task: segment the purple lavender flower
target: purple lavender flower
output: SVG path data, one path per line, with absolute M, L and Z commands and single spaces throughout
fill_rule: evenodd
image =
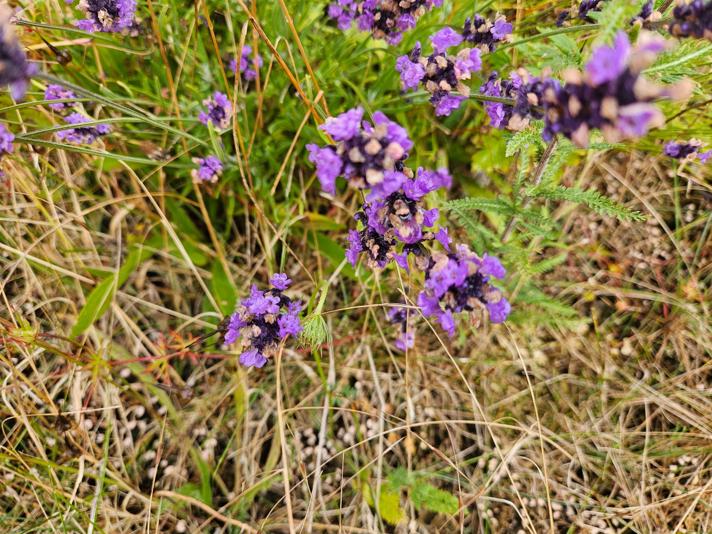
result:
M 468 17 L 465 22 L 462 35 L 464 40 L 485 51 L 491 52 L 495 50 L 498 43 L 505 42 L 510 40 L 513 27 L 512 24 L 507 22 L 505 16 L 497 14 L 494 20 L 489 21 L 479 15 L 475 15 L 472 19 Z
M 462 42 L 461 36 L 451 29 L 446 27 L 431 37 L 435 52 L 429 56 L 422 56 L 420 42 L 415 46 L 409 54 L 399 57 L 396 63 L 396 70 L 400 73 L 403 90 L 416 90 L 420 82 L 431 95 L 430 102 L 435 108 L 436 115 L 443 116 L 451 115 L 469 95 L 470 88 L 461 81 L 471 78 L 471 73 L 480 70 L 482 65 L 479 48 L 468 48 L 462 49 L 454 56 L 448 54 L 446 49 Z M 456 90 L 458 95 L 451 94 Z
M 417 267 L 422 270 L 427 266 L 428 255 L 423 243 L 436 239 L 447 244 L 449 240 L 447 233 L 434 229 L 439 213 L 437 209 L 427 209 L 423 206 L 422 199 L 426 194 L 442 187 L 449 187 L 452 180 L 448 172 L 443 169 L 436 172 L 419 169 L 416 177 L 412 177 L 411 169 L 404 169 L 400 186 L 381 200 L 375 199 L 365 203 L 355 217 L 362 225 L 362 231 L 349 231 L 349 244 L 346 254 L 349 261 L 355 266 L 361 253 L 365 253 L 367 265 L 371 268 L 383 268 L 392 260 L 403 268 L 408 269 L 408 256 L 413 255 Z
M 543 118 L 542 112 L 539 108 L 541 101 L 544 84 L 538 77 L 532 77 L 524 68 L 510 74 L 509 79 L 499 79 L 496 71 L 492 72 L 487 82 L 480 87 L 480 93 L 489 96 L 513 98 L 514 106 L 498 102 L 486 102 L 485 107 L 493 127 L 520 130 L 527 126 L 530 120 Z
M 375 39 L 384 39 L 391 45 L 398 44 L 402 38 L 403 32 L 415 27 L 418 18 L 434 7 L 442 6 L 442 0 L 336 0 L 327 7 L 327 16 L 335 21 L 340 30 L 347 30 L 354 22 L 360 31 L 370 31 Z
M 108 124 L 98 124 L 94 126 L 79 126 L 75 128 L 63 130 L 57 132 L 57 138 L 62 141 L 75 144 L 91 144 L 99 138 L 107 134 L 112 130 Z M 69 124 L 79 124 L 91 122 L 95 119 L 85 116 L 80 113 L 73 113 L 65 117 L 65 122 Z
M 77 6 L 84 14 L 86 18 L 75 22 L 76 26 L 83 31 L 92 32 L 98 31 L 103 32 L 118 32 L 127 31 L 131 29 L 135 22 L 135 18 L 136 4 L 135 0 L 80 0 Z
M 0 156 L 12 153 L 14 149 L 13 144 L 14 139 L 14 135 L 10 132 L 4 124 L 0 123 Z
M 433 253 L 425 273 L 425 287 L 418 297 L 418 304 L 426 317 L 433 317 L 437 319 L 444 330 L 451 336 L 455 334 L 455 323 L 453 314 L 487 309 L 491 323 L 504 322 L 511 311 L 511 307 L 500 291 L 490 284 L 490 275 L 502 279 L 506 273 L 498 259 L 487 255 L 481 258 L 471 251 L 466 245 L 457 245 L 455 253 Z
M 712 149 L 699 153 L 698 155 L 698 159 L 699 159 L 701 163 L 706 164 L 711 158 L 712 160 Z
M 244 45 L 241 54 L 239 62 L 235 59 L 232 59 L 229 64 L 229 68 L 234 74 L 238 74 L 238 69 L 245 81 L 250 81 L 256 79 L 257 75 L 257 70 L 263 66 L 263 59 L 259 54 L 253 55 L 252 52 L 252 47 L 248 45 Z
M 430 37 L 435 53 L 440 53 L 445 51 L 451 47 L 460 45 L 463 40 L 463 36 L 451 28 L 449 27 L 444 27 Z
M 389 119 L 381 112 L 374 113 L 373 124 L 363 120 L 363 108 L 356 108 L 329 119 L 319 128 L 332 136 L 337 143 L 323 148 L 313 144 L 307 145 L 309 160 L 317 166 L 317 176 L 326 192 L 335 194 L 335 179 L 342 175 L 350 185 L 359 189 L 372 189 L 369 199 L 383 196 L 393 189 L 391 182 L 400 179 L 398 174 L 413 144 L 402 127 Z
M 689 91 L 689 83 L 684 81 L 667 87 L 658 86 L 640 76 L 641 71 L 655 60 L 655 55 L 665 48 L 665 41 L 652 34 L 641 32 L 637 46 L 632 49 L 625 33 L 619 32 L 612 47 L 604 46 L 595 49 L 583 73 L 571 69 L 564 72 L 565 85 L 551 79 L 544 82 L 542 94 L 545 121 L 544 140 L 550 140 L 555 134 L 563 134 L 579 146 L 587 146 L 591 129 L 599 129 L 610 143 L 642 136 L 652 128 L 661 126 L 664 122 L 664 117 L 654 102 L 659 97 L 684 98 Z
M 669 28 L 671 34 L 678 37 L 689 37 L 704 38 L 712 41 L 712 1 L 708 0 L 678 0 L 676 6 L 673 11 L 673 22 Z
M 211 97 L 202 101 L 203 105 L 207 107 L 207 111 L 202 111 L 199 115 L 200 122 L 206 125 L 211 122 L 217 128 L 224 129 L 229 127 L 232 115 L 232 106 L 228 96 L 216 90 Z
M 0 7 L 0 86 L 9 85 L 13 99 L 18 100 L 23 98 L 29 82 L 30 77 L 36 73 L 36 66 L 28 63 L 24 49 L 19 43 L 12 27 L 11 18 L 14 12 L 3 3 Z
M 44 96 L 45 100 L 54 100 L 73 99 L 77 97 L 72 91 L 57 84 L 51 84 L 46 87 Z M 61 102 L 57 103 L 52 103 L 47 106 L 54 111 L 60 112 L 66 109 L 72 108 L 77 104 L 70 102 Z
M 707 153 L 699 153 L 704 148 L 704 144 L 699 139 L 691 139 L 686 142 L 677 142 L 671 141 L 666 144 L 664 148 L 664 154 L 670 157 L 681 160 L 699 158 L 704 164 L 709 156 L 704 155 Z
M 558 27 L 562 27 L 566 21 L 569 17 L 570 13 L 569 10 L 562 10 L 558 15 L 555 24 Z
M 199 168 L 191 170 L 191 175 L 195 180 L 213 183 L 216 183 L 223 170 L 223 166 L 219 158 L 213 155 L 209 155 L 204 158 L 194 158 L 193 162 L 197 164 Z
M 302 309 L 301 302 L 290 299 L 279 286 L 286 288 L 290 282 L 286 274 L 276 274 L 271 278 L 272 288 L 263 292 L 253 285 L 249 296 L 241 300 L 235 312 L 231 315 L 224 333 L 223 340 L 225 344 L 239 343 L 242 353 L 239 360 L 242 365 L 249 367 L 262 367 L 277 351 L 281 342 L 291 336 L 297 336 L 302 330 L 299 314 Z

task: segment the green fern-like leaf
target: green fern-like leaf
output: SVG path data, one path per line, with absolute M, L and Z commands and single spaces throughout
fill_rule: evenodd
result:
M 545 189 L 537 188 L 530 191 L 533 196 L 561 201 L 568 201 L 586 205 L 591 209 L 603 215 L 616 217 L 618 219 L 624 221 L 641 221 L 645 220 L 644 215 L 637 211 L 631 210 L 594 190 L 584 190 L 577 188 L 568 188 L 563 186 L 559 186 L 551 189 Z
M 513 156 L 517 152 L 528 148 L 531 146 L 544 146 L 541 137 L 541 125 L 533 125 L 512 135 L 507 141 L 505 155 L 509 157 Z
M 612 42 L 617 32 L 628 26 L 628 22 L 640 11 L 640 2 L 633 0 L 610 0 L 604 4 L 603 9 L 599 12 L 592 12 L 588 14 L 601 26 L 597 42 L 599 44 L 608 44 Z
M 446 210 L 469 211 L 483 211 L 505 215 L 510 215 L 513 211 L 512 206 L 503 199 L 495 199 L 471 197 L 447 201 L 444 206 Z
M 414 505 L 418 508 L 424 508 L 432 512 L 452 515 L 458 512 L 459 506 L 459 502 L 456 496 L 449 493 L 421 480 L 416 480 L 412 487 L 410 495 Z

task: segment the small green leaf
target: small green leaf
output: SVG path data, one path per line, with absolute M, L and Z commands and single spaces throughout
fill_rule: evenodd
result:
M 96 285 L 89 294 L 87 298 L 84 306 L 80 312 L 74 325 L 70 333 L 70 337 L 76 337 L 82 333 L 87 329 L 99 318 L 104 314 L 109 307 L 118 288 L 122 286 L 128 278 L 137 268 L 143 261 L 152 255 L 152 251 L 140 246 L 129 253 L 124 263 L 117 272 L 108 276 Z

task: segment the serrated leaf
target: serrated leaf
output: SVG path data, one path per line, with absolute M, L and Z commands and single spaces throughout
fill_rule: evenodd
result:
M 496 199 L 472 197 L 465 197 L 467 198 L 458 199 L 446 202 L 443 207 L 447 210 L 468 211 L 472 210 L 477 211 L 485 211 L 507 215 L 513 212 L 511 205 L 503 199 Z
M 568 188 L 563 186 L 559 186 L 555 188 L 546 190 L 534 189 L 530 192 L 533 196 L 555 200 L 561 200 L 584 204 L 598 213 L 608 216 L 612 216 L 624 221 L 641 221 L 645 220 L 644 215 L 637 211 L 631 210 L 594 190 L 582 190 L 578 188 Z
M 623 28 L 628 27 L 630 20 L 640 11 L 640 2 L 629 0 L 609 0 L 603 6 L 601 12 L 590 12 L 589 16 L 595 20 L 600 26 L 598 37 L 596 41 L 599 44 L 610 44 L 613 40 L 615 35 Z
M 315 349 L 330 339 L 330 333 L 326 322 L 321 314 L 312 314 L 304 319 L 303 324 L 303 329 L 300 335 L 300 343 L 305 346 Z
M 531 126 L 516 133 L 507 140 L 505 155 L 509 157 L 513 156 L 517 151 L 529 148 L 531 146 L 538 146 L 543 144 L 541 137 L 541 128 Z

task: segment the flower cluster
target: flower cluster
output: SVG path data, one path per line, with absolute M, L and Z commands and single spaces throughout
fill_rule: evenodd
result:
M 108 124 L 98 124 L 95 126 L 80 126 L 70 129 L 62 130 L 57 132 L 57 138 L 62 141 L 75 144 L 90 144 L 99 138 L 109 133 L 111 129 Z M 65 117 L 65 122 L 69 124 L 81 124 L 93 121 L 93 119 L 82 114 L 75 112 Z
M 250 295 L 240 301 L 236 310 L 230 317 L 224 335 L 224 343 L 231 344 L 239 341 L 242 352 L 239 360 L 243 366 L 262 368 L 269 358 L 276 354 L 281 342 L 289 336 L 297 336 L 302 330 L 299 314 L 302 308 L 302 302 L 290 299 L 284 292 L 292 282 L 285 274 L 275 274 L 270 280 L 272 288 L 261 292 L 254 284 L 251 288 Z
M 482 65 L 479 48 L 463 48 L 454 56 L 447 53 L 449 47 L 457 46 L 463 42 L 463 36 L 456 32 L 452 28 L 446 27 L 430 37 L 433 47 L 433 53 L 428 56 L 421 55 L 421 46 L 419 42 L 409 54 L 397 58 L 396 69 L 400 74 L 403 90 L 415 90 L 421 84 L 431 94 L 430 101 L 435 108 L 435 113 L 440 116 L 449 115 L 469 96 L 469 87 L 461 82 L 470 78 L 472 73 L 480 70 Z M 456 95 L 452 92 L 456 91 L 460 94 Z
M 393 192 L 383 199 L 365 203 L 355 217 L 363 226 L 362 231 L 353 230 L 349 231 L 349 246 L 345 255 L 352 265 L 356 266 L 361 253 L 366 253 L 366 264 L 371 268 L 383 268 L 392 260 L 408 271 L 408 257 L 413 254 L 417 268 L 424 270 L 428 263 L 428 254 L 423 245 L 424 242 L 436 239 L 447 249 L 450 242 L 446 228 L 433 229 L 439 215 L 437 208 L 425 209 L 422 200 L 427 194 L 440 188 L 449 188 L 453 179 L 446 170 L 430 171 L 420 168 L 415 178 L 409 177 L 412 173 L 408 168 L 402 173 L 395 173 L 398 178 L 393 180 Z
M 677 4 L 673 11 L 673 17 L 674 19 L 669 28 L 671 34 L 680 37 L 690 37 L 705 38 L 712 41 L 712 0 L 678 0 Z
M 655 84 L 640 76 L 641 71 L 653 62 L 657 53 L 665 49 L 665 41 L 647 33 L 642 34 L 637 47 L 632 48 L 626 34 L 619 31 L 612 46 L 601 46 L 594 50 L 583 73 L 572 68 L 564 72 L 564 85 L 553 79 L 546 80 L 542 98 L 545 114 L 544 140 L 550 140 L 557 134 L 562 134 L 579 146 L 587 146 L 590 130 L 599 128 L 610 143 L 629 138 L 641 137 L 652 128 L 662 126 L 665 117 L 653 101 L 661 97 L 682 98 L 687 94 L 686 83 L 664 87 Z
M 199 121 L 204 124 L 212 123 L 217 128 L 224 129 L 229 127 L 232 115 L 232 106 L 228 96 L 216 90 L 210 98 L 203 100 L 202 104 L 208 109 L 199 113 Z
M 358 107 L 328 119 L 320 128 L 331 136 L 336 144 L 323 147 L 313 144 L 307 145 L 309 160 L 317 166 L 317 175 L 324 190 L 331 194 L 335 194 L 337 177 L 343 176 L 349 184 L 359 189 L 372 189 L 370 199 L 382 198 L 394 191 L 393 182 L 401 179 L 397 175 L 402 169 L 402 164 L 413 145 L 405 130 L 380 112 L 373 113 L 373 124 L 363 120 L 363 109 Z
M 463 39 L 472 44 L 490 52 L 495 51 L 497 43 L 510 41 L 513 25 L 506 21 L 506 16 L 497 14 L 494 19 L 490 21 L 479 15 L 475 15 L 472 19 L 468 17 L 465 22 L 462 34 Z
M 402 38 L 403 32 L 415 27 L 417 19 L 433 8 L 442 6 L 442 0 L 336 0 L 327 7 L 327 15 L 337 22 L 338 27 L 343 30 L 347 29 L 355 22 L 359 30 L 371 32 L 376 39 L 384 39 L 391 45 L 399 43 Z
M 76 7 L 83 12 L 86 18 L 75 22 L 76 27 L 84 31 L 91 32 L 116 32 L 129 31 L 134 26 L 135 20 L 136 4 L 135 0 L 80 0 Z
M 337 141 L 337 145 L 323 148 L 309 144 L 310 160 L 316 164 L 318 176 L 324 189 L 333 194 L 335 190 L 334 179 L 343 174 L 361 189 L 368 190 L 366 201 L 355 217 L 361 228 L 349 230 L 346 258 L 355 267 L 363 254 L 367 266 L 373 269 L 383 269 L 392 261 L 408 272 L 410 268 L 409 258 L 413 255 L 415 268 L 426 273 L 426 288 L 419 297 L 419 306 L 428 305 L 423 314 L 433 315 L 442 298 L 444 308 L 436 314 L 450 334 L 454 328 L 452 313 L 475 310 L 475 304 L 464 294 L 470 291 L 487 308 L 493 322 L 503 322 L 509 312 L 509 305 L 499 291 L 488 285 L 489 275 L 501 278 L 506 273 L 498 261 L 490 256 L 480 260 L 463 245 L 457 246 L 457 254 L 450 254 L 451 240 L 445 227 L 435 228 L 440 213 L 437 208 L 428 209 L 423 199 L 431 192 L 451 186 L 452 178 L 446 169 L 432 171 L 419 168 L 416 173 L 406 166 L 407 151 L 412 145 L 403 128 L 380 113 L 374 113 L 374 126 L 363 120 L 363 110 L 357 107 L 329 120 L 321 127 Z M 389 322 L 400 325 L 400 334 L 395 344 L 401 350 L 411 347 L 415 339 L 405 310 L 399 307 L 388 312 Z M 438 284 L 447 274 L 441 274 L 440 257 L 451 258 L 463 265 L 459 272 L 466 272 L 462 279 L 454 278 L 440 291 Z M 377 155 L 383 146 L 393 142 L 398 144 L 397 158 L 389 157 L 388 169 L 383 167 L 383 158 L 368 160 L 364 155 Z M 425 244 L 436 240 L 446 252 L 432 254 Z M 457 293 L 460 300 L 448 308 L 447 294 Z M 368 180 L 369 173 L 376 172 L 378 180 Z M 435 39 L 436 47 L 447 46 L 442 41 Z M 379 128 L 383 130 L 380 134 L 373 133 Z
M 675 159 L 698 159 L 703 163 L 705 163 L 712 158 L 712 149 L 702 152 L 704 145 L 700 140 L 692 139 L 687 142 L 679 142 L 671 141 L 666 144 L 664 148 L 664 154 Z
M 487 309 L 490 322 L 500 323 L 505 321 L 511 310 L 510 304 L 498 289 L 490 284 L 491 278 L 503 279 L 507 272 L 498 259 L 486 254 L 481 258 L 465 245 L 458 245 L 454 253 L 433 253 L 426 273 L 425 288 L 419 295 L 417 302 L 425 316 L 436 318 L 444 330 L 451 336 L 455 333 L 455 313 Z
M 409 313 L 406 307 L 393 307 L 388 310 L 386 314 L 387 318 L 391 324 L 398 325 L 400 332 L 394 343 L 396 348 L 404 352 L 408 349 L 413 347 L 415 339 L 413 327 L 411 323 L 415 313 L 413 312 Z
M 192 170 L 191 175 L 195 180 L 200 181 L 213 183 L 217 181 L 219 176 L 222 174 L 223 166 L 219 158 L 213 155 L 210 155 L 204 158 L 193 158 L 193 162 L 197 164 L 198 168 Z
M 558 134 L 562 134 L 579 146 L 587 146 L 591 129 L 600 129 L 608 142 L 617 142 L 623 139 L 641 137 L 652 128 L 662 126 L 665 118 L 654 102 L 659 98 L 685 98 L 690 91 L 686 81 L 664 87 L 653 83 L 641 76 L 641 71 L 653 62 L 657 54 L 665 49 L 667 44 L 662 38 L 646 32 L 642 33 L 636 47 L 632 47 L 625 32 L 618 32 L 612 46 L 603 45 L 595 49 L 583 72 L 570 68 L 563 72 L 564 84 L 552 78 L 533 78 L 522 70 L 511 74 L 509 81 L 499 80 L 494 72 L 480 90 L 485 95 L 514 99 L 513 105 L 488 101 L 486 108 L 494 127 L 519 129 L 527 124 L 529 118 L 545 118 L 544 139 L 548 141 Z
M 36 67 L 28 62 L 25 52 L 17 39 L 10 22 L 13 11 L 3 3 L 0 7 L 0 86 L 9 85 L 11 94 L 14 99 L 18 100 L 24 97 L 30 78 L 36 71 Z
M 229 68 L 234 74 L 240 73 L 242 77 L 245 81 L 250 81 L 256 79 L 257 75 L 257 70 L 263 66 L 263 58 L 258 54 L 253 54 L 252 46 L 244 45 L 242 48 L 241 54 L 239 61 L 235 58 L 230 61 Z
M 14 136 L 7 128 L 4 124 L 0 123 L 0 156 L 12 153 L 14 148 L 13 146 Z
M 51 84 L 46 87 L 44 96 L 45 100 L 54 100 L 75 99 L 76 95 L 72 91 L 57 84 Z M 72 108 L 76 105 L 74 102 L 58 102 L 54 103 L 50 103 L 48 107 L 53 110 L 59 112 Z
M 520 130 L 528 125 L 530 118 L 537 119 L 542 118 L 541 101 L 544 84 L 538 77 L 532 77 L 524 68 L 517 71 L 510 73 L 509 79 L 500 80 L 497 71 L 492 72 L 487 82 L 480 87 L 480 92 L 487 96 L 512 98 L 515 104 L 511 105 L 495 102 L 486 102 L 485 107 L 493 127 Z

